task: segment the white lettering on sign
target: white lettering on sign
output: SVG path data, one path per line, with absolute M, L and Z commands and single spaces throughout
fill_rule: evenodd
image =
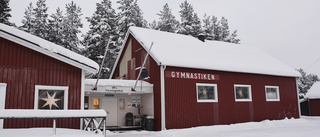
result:
M 166 71 L 165 75 L 166 77 L 175 78 L 190 79 L 208 80 L 219 80 L 219 75 L 212 74 L 200 73 L 185 72 L 171 71 Z

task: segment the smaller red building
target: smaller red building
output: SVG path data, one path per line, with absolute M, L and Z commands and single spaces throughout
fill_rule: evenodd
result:
M 253 47 L 216 41 L 201 41 L 194 37 L 183 35 L 136 27 L 130 27 L 126 37 L 124 46 L 112 72 L 112 78 L 116 78 L 133 80 L 137 78 L 140 69 L 144 61 L 147 52 L 150 51 L 150 55 L 146 62 L 145 68 L 149 71 L 150 79 L 146 80 L 153 85 L 155 129 L 158 130 L 222 124 L 227 124 L 252 121 L 261 121 L 267 119 L 282 119 L 286 117 L 300 118 L 299 112 L 296 79 L 299 75 L 299 73 L 271 56 Z
M 309 90 L 305 96 L 300 102 L 301 111 L 301 115 L 312 116 L 320 116 L 320 82 L 316 82 L 318 83 L 314 83 L 313 85 Z
M 55 109 L 61 110 L 72 109 L 84 109 L 84 81 L 86 76 L 97 72 L 99 67 L 97 63 L 85 57 L 75 53 L 60 46 L 12 27 L 0 23 L 0 109 Z M 52 120 L 18 119 L 3 120 L 0 121 L 0 128 L 19 128 L 42 127 L 52 127 Z M 57 120 L 57 127 L 76 128 L 80 128 L 80 119 L 71 119 L 69 120 Z

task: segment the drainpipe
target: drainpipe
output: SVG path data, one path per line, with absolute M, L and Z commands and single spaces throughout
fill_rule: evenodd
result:
M 166 130 L 166 125 L 165 120 L 166 122 L 165 113 L 165 79 L 164 81 L 165 77 L 165 74 L 164 74 L 166 67 L 166 65 L 161 65 L 161 62 L 160 64 L 160 69 L 161 67 L 160 73 L 161 77 L 160 75 L 161 83 L 161 130 Z
M 301 118 L 301 112 L 300 103 L 299 94 L 298 81 L 298 76 L 296 79 L 296 86 L 297 92 L 298 104 L 299 118 Z

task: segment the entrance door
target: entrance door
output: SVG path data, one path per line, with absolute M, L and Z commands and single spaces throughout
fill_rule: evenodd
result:
M 101 100 L 101 108 L 105 110 L 107 113 L 106 125 L 109 126 L 118 126 L 117 123 L 117 98 L 100 98 Z
M 6 87 L 7 85 L 3 83 L 0 83 L 0 109 L 5 109 L 5 105 L 6 91 Z M 3 129 L 3 121 L 1 118 L 0 123 L 0 129 Z

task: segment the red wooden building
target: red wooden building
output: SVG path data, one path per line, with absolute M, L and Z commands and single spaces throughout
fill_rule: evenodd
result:
M 97 72 L 98 68 L 98 64 L 91 60 L 55 44 L 9 26 L 0 23 L 0 101 L 0 109 L 59 109 L 63 110 L 70 109 L 83 109 L 84 101 L 84 80 L 86 76 Z M 18 128 L 41 127 L 52 127 L 52 120 L 16 119 L 0 121 L 0 126 L 4 128 Z M 57 127 L 80 128 L 80 119 L 71 119 L 69 120 L 57 120 Z M 54 104 L 47 101 L 51 98 L 55 99 Z
M 126 42 L 117 61 L 112 73 L 112 78 L 129 79 L 136 79 L 146 54 L 150 49 L 150 54 L 145 66 L 149 72 L 150 77 L 147 81 L 153 84 L 155 126 L 156 130 L 193 127 L 198 126 L 225 124 L 253 121 L 259 121 L 267 119 L 282 119 L 286 117 L 290 117 L 299 118 L 299 110 L 296 79 L 299 75 L 295 70 L 263 52 L 253 47 L 222 42 L 214 41 L 207 41 L 203 42 L 196 38 L 189 36 L 164 32 L 136 27 L 130 27 L 126 37 Z
M 318 83 L 314 83 L 302 100 L 300 102 L 301 111 L 301 115 L 312 116 L 320 116 L 320 82 L 316 82 Z

